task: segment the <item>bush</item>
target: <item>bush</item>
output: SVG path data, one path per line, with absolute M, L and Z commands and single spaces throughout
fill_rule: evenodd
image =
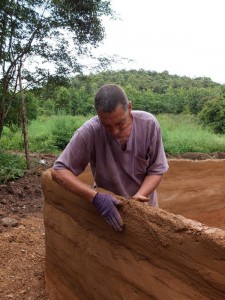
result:
M 202 110 L 198 115 L 200 120 L 204 125 L 209 126 L 212 128 L 215 133 L 217 133 L 221 134 L 225 133 L 225 99 L 223 98 L 215 98 L 207 102 Z
M 53 140 L 54 146 L 58 148 L 59 150 L 63 150 L 66 146 L 70 140 L 76 130 L 83 124 L 86 119 L 83 118 L 85 117 L 78 117 L 66 116 L 67 115 L 59 117 L 55 120 L 55 125 L 53 131 L 52 130 Z
M 19 151 L 23 150 L 23 142 L 22 131 L 16 126 L 14 125 L 9 127 L 5 126 L 4 126 L 2 135 L 1 140 L 1 145 L 3 149 L 8 150 L 19 150 Z
M 0 166 L 1 164 L 0 173 L 0 183 L 5 183 L 10 180 L 14 180 L 23 176 L 26 170 L 26 164 L 25 160 L 21 155 L 17 155 L 3 152 L 0 148 Z
M 21 98 L 20 94 L 17 94 L 13 100 L 12 103 L 11 107 L 5 119 L 5 124 L 9 126 L 15 125 L 20 128 L 21 126 Z M 26 111 L 27 121 L 30 121 L 37 118 L 38 112 L 38 99 L 30 92 L 26 92 L 25 98 L 26 100 Z

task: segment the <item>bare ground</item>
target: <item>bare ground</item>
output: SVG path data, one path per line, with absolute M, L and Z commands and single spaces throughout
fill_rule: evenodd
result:
M 47 300 L 48 298 L 45 288 L 44 272 L 45 254 L 44 239 L 43 208 L 43 195 L 41 190 L 40 177 L 42 171 L 50 167 L 55 159 L 54 156 L 47 155 L 39 157 L 45 160 L 46 164 L 37 166 L 26 174 L 23 178 L 0 186 L 0 220 L 1 218 L 0 230 L 1 234 L 0 239 L 0 259 L 1 263 L 0 282 L 0 292 L 2 300 L 13 299 L 20 300 Z M 211 154 L 193 153 L 188 153 L 178 158 L 203 160 L 206 159 L 225 159 L 225 153 L 216 152 Z
M 45 251 L 44 242 L 43 205 L 43 196 L 40 181 L 40 176 L 42 171 L 50 167 L 55 160 L 55 156 L 45 156 L 45 165 L 38 165 L 26 174 L 23 178 L 10 182 L 5 185 L 0 185 L 0 220 L 1 218 L 0 230 L 1 234 L 0 239 L 0 259 L 1 263 L 0 282 L 0 292 L 2 300 L 8 299 L 23 300 L 21 299 L 32 300 L 47 300 L 48 298 L 45 289 L 44 266 Z

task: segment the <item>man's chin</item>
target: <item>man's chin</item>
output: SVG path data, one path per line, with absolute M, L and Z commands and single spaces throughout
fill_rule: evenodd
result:
M 114 138 L 118 140 L 122 139 L 122 137 L 120 136 L 114 136 Z
M 115 139 L 121 139 L 121 136 L 117 135 L 116 135 L 111 134 L 111 136 Z

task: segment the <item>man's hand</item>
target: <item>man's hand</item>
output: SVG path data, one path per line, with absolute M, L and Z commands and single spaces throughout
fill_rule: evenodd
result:
M 101 215 L 103 216 L 107 223 L 117 231 L 122 231 L 123 229 L 123 221 L 116 207 L 116 206 L 124 204 L 109 194 L 99 193 L 97 193 L 93 199 L 92 203 Z
M 141 195 L 135 195 L 137 196 L 133 196 L 132 199 L 133 199 L 140 202 L 145 202 L 145 203 L 149 202 L 149 198 L 146 197 Z

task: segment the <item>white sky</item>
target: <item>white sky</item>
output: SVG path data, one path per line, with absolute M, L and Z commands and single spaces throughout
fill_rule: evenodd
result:
M 167 70 L 171 74 L 176 74 L 180 76 L 197 77 L 210 77 L 214 82 L 225 83 L 225 0 L 140 0 L 136 1 L 132 0 L 111 0 L 112 7 L 120 17 L 121 20 L 114 20 L 104 22 L 107 37 L 96 51 L 97 54 L 107 55 L 111 55 L 115 54 L 135 60 L 135 63 L 130 63 L 124 66 L 118 65 L 113 69 L 142 69 L 160 72 Z

